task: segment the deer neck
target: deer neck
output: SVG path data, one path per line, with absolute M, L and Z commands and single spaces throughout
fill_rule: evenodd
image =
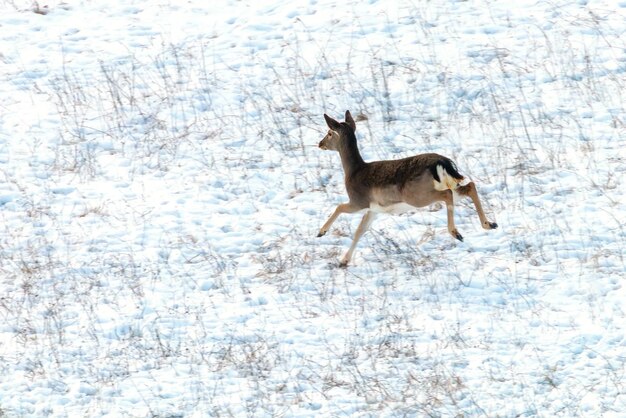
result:
M 366 164 L 362 158 L 358 149 L 356 138 L 353 133 L 349 133 L 345 141 L 342 141 L 342 145 L 339 150 L 340 155 L 344 171 L 346 178 L 352 175 L 356 171 Z

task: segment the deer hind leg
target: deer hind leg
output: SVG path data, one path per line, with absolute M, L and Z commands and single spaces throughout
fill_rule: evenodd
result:
M 447 214 L 447 224 L 449 233 L 455 238 L 459 240 L 459 241 L 463 241 L 463 238 L 456 228 L 454 220 L 454 203 L 453 194 L 451 190 L 441 191 L 441 200 L 445 202 L 446 206 Z
M 321 237 L 327 233 L 331 226 L 340 214 L 345 213 L 353 213 L 358 211 L 359 209 L 355 207 L 349 203 L 339 204 L 333 213 L 322 227 L 318 233 L 317 237 Z
M 486 217 L 483 210 L 474 182 L 471 182 L 466 185 L 457 187 L 455 191 L 460 195 L 465 196 L 469 196 L 473 202 L 481 222 L 482 227 L 487 230 L 494 229 L 498 227 L 497 223 L 489 221 Z
M 369 228 L 375 217 L 375 213 L 371 211 L 367 211 L 363 217 L 356 231 L 351 245 L 348 251 L 342 259 L 339 266 L 345 267 L 349 263 L 351 259 L 358 242 L 362 236 Z

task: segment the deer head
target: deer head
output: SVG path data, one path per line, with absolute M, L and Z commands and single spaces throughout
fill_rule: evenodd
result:
M 342 132 L 345 129 L 351 129 L 353 134 L 356 129 L 356 125 L 349 111 L 346 111 L 345 116 L 345 122 L 341 123 L 325 114 L 324 117 L 329 128 L 327 135 L 322 140 L 319 144 L 319 148 L 326 150 L 330 150 L 339 151 L 341 142 L 343 137 Z

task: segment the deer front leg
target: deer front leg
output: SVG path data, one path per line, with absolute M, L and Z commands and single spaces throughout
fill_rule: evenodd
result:
M 345 203 L 338 205 L 333 213 L 322 227 L 318 233 L 317 237 L 321 237 L 327 233 L 331 226 L 340 214 L 345 213 L 353 213 L 359 210 L 353 206 L 349 203 Z
M 487 230 L 494 229 L 498 227 L 497 223 L 489 221 L 486 217 L 483 210 L 474 181 L 467 184 L 468 185 L 457 187 L 456 192 L 460 195 L 469 196 L 473 202 L 481 222 L 482 227 Z
M 375 213 L 371 211 L 367 211 L 363 217 L 356 231 L 351 245 L 348 251 L 342 259 L 340 263 L 340 267 L 346 267 L 351 259 L 358 242 L 362 236 L 369 228 L 375 217 Z

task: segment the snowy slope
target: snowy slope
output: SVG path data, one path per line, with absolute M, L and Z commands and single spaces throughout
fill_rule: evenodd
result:
M 305 0 L 178 2 L 158 0 L 49 2 L 34 13 L 30 2 L 0 1 L 0 342 L 0 416 L 49 416 L 622 416 L 626 415 L 626 247 L 624 180 L 626 169 L 626 3 L 605 0 L 488 2 L 482 1 L 386 2 Z M 436 206 L 409 216 L 380 216 L 358 247 L 352 266 L 342 270 L 338 265 L 360 217 L 343 215 L 324 238 L 315 235 L 336 204 L 346 200 L 338 154 L 316 148 L 326 130 L 322 113 L 339 118 L 346 109 L 364 117 L 356 129 L 365 160 L 402 157 L 421 152 L 438 152 L 454 158 L 462 173 L 475 180 L 489 216 L 500 224 L 498 231 L 483 231 L 470 201 L 457 202 L 456 223 L 466 242 L 454 242 L 447 233 L 445 212 Z

